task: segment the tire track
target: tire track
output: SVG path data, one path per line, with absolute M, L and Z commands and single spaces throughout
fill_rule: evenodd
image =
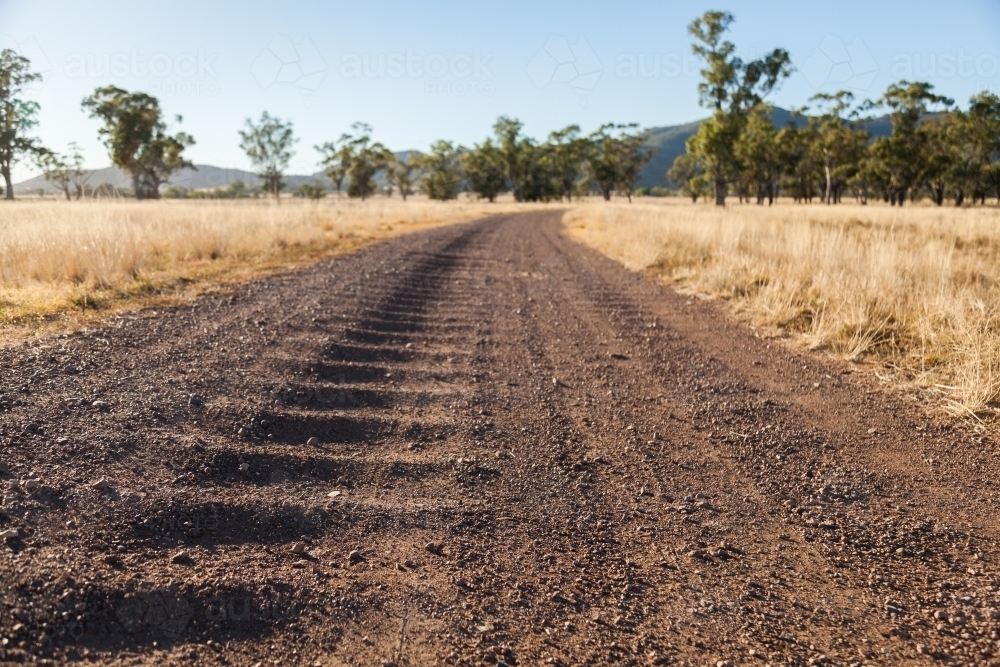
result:
M 991 662 L 1000 636 L 993 490 L 998 464 L 983 436 L 932 421 L 835 367 L 785 350 L 730 322 L 716 307 L 675 294 L 562 237 L 558 211 L 491 218 L 407 236 L 312 268 L 259 281 L 165 312 L 145 311 L 111 320 L 99 330 L 35 341 L 0 352 L 0 470 L 4 485 L 0 530 L 8 530 L 0 595 L 0 660 L 11 661 L 247 664 L 280 659 L 285 664 L 907 664 L 920 660 L 959 664 Z

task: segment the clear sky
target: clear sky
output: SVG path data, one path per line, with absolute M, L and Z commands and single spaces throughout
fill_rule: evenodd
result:
M 109 84 L 156 94 L 166 114 L 184 116 L 181 126 L 198 141 L 188 155 L 194 162 L 247 169 L 236 132 L 248 116 L 258 117 L 263 110 L 292 121 L 300 138 L 292 171 L 305 174 L 317 170 L 315 144 L 336 138 L 359 119 L 374 126 L 374 137 L 395 150 L 422 149 L 441 137 L 467 145 L 485 138 L 498 115 L 520 117 L 529 134 L 541 138 L 553 130 L 575 122 L 588 131 L 605 122 L 636 122 L 648 127 L 688 122 L 706 115 L 697 105 L 697 66 L 691 59 L 687 24 L 706 9 L 727 9 L 737 15 L 731 38 L 744 56 L 756 56 L 778 46 L 788 49 L 798 70 L 771 99 L 783 107 L 802 106 L 814 92 L 850 88 L 861 98 L 878 96 L 889 83 L 903 78 L 925 80 L 963 103 L 979 89 L 1000 90 L 1000 0 L 795 2 L 782 0 L 617 2 L 513 0 L 492 3 L 475 0 L 429 2 L 370 0 L 364 2 L 173 0 L 167 3 L 144 0 L 0 0 L 0 46 L 13 47 L 30 57 L 46 79 L 32 95 L 43 106 L 38 134 L 49 147 L 63 151 L 71 140 L 82 144 L 91 167 L 107 166 L 107 154 L 96 135 L 97 124 L 80 110 L 80 101 L 96 87 Z M 27 165 L 17 171 L 21 179 L 34 172 Z

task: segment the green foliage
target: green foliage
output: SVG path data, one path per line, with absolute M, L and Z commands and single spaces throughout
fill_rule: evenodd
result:
M 524 157 L 525 139 L 520 135 L 523 125 L 519 120 L 501 116 L 496 122 L 493 127 L 496 142 L 506 168 L 507 188 L 513 192 L 515 200 L 519 202 L 524 201 L 525 177 L 525 161 Z
M 763 100 L 792 70 L 789 54 L 784 49 L 776 49 L 759 59 L 747 62 L 735 55 L 735 45 L 722 39 L 735 19 L 727 12 L 709 11 L 689 25 L 688 31 L 696 40 L 692 47 L 693 53 L 703 61 L 702 80 L 698 88 L 701 105 L 714 110 L 713 114 L 688 141 L 688 151 L 702 159 L 713 181 L 716 203 L 724 205 L 728 184 L 740 174 L 736 144 L 751 113 Z
M 187 188 L 176 186 L 170 186 L 165 188 L 162 194 L 162 197 L 168 199 L 182 199 L 187 197 L 189 192 Z
M 159 199 L 159 188 L 174 172 L 193 165 L 183 157 L 183 151 L 195 143 L 191 136 L 182 132 L 172 135 L 168 134 L 157 98 L 144 93 L 132 93 L 114 86 L 99 88 L 82 102 L 82 107 L 90 112 L 91 117 L 104 121 L 99 133 L 108 148 L 112 163 L 129 173 L 132 178 L 134 196 L 138 199 Z M 181 122 L 181 116 L 176 116 L 176 122 Z
M 457 198 L 461 188 L 464 175 L 462 170 L 461 147 L 456 148 L 452 142 L 441 140 L 432 145 L 429 154 L 422 155 L 414 159 L 415 164 L 423 173 L 420 185 L 420 190 L 433 200 L 449 200 Z
M 409 195 L 414 193 L 415 174 L 416 168 L 408 156 L 406 160 L 393 159 L 388 166 L 386 174 L 388 182 L 398 190 L 404 202 Z
M 922 168 L 928 165 L 922 158 L 926 155 L 930 146 L 930 131 L 921 125 L 921 121 L 933 107 L 938 105 L 951 106 L 953 100 L 934 94 L 932 85 L 927 83 L 902 81 L 897 84 L 892 84 L 876 105 L 889 108 L 892 133 L 889 137 L 877 139 L 871 149 L 881 163 L 888 177 L 889 198 L 892 203 L 901 205 L 923 178 Z
M 692 199 L 692 203 L 696 203 L 699 197 L 707 197 L 711 190 L 704 163 L 693 154 L 685 153 L 676 158 L 671 168 L 666 175 L 668 181 L 674 184 L 682 195 Z
M 497 196 L 506 189 L 507 177 L 507 165 L 503 152 L 493 143 L 492 139 L 488 138 L 481 144 L 475 145 L 474 149 L 462 155 L 462 165 L 469 180 L 470 189 L 480 197 L 494 203 Z
M 22 95 L 31 84 L 41 79 L 41 75 L 31 71 L 29 60 L 9 49 L 3 49 L 0 53 L 0 169 L 5 181 L 4 195 L 9 201 L 14 198 L 11 170 L 14 165 L 26 156 L 41 157 L 45 152 L 37 139 L 28 135 L 29 131 L 37 125 L 39 106 L 37 102 L 22 99 Z
M 277 200 L 284 185 L 282 178 L 294 153 L 292 149 L 297 140 L 294 136 L 292 124 L 271 116 L 264 110 L 259 121 L 256 125 L 248 117 L 244 130 L 238 131 L 241 138 L 241 146 L 263 180 L 266 191 Z
M 650 157 L 650 152 L 644 146 L 644 134 L 639 132 L 637 124 L 618 125 L 605 123 L 589 137 L 590 149 L 587 153 L 587 161 L 590 177 L 605 200 L 610 200 L 611 194 L 616 191 L 628 197 L 631 202 L 633 188 L 642 168 Z
M 581 188 L 583 175 L 587 167 L 587 163 L 593 148 L 588 139 L 580 135 L 580 127 L 576 125 L 571 125 L 560 130 L 550 133 L 548 140 L 548 159 L 552 175 L 560 200 L 564 195 L 567 201 L 571 201 L 574 194 L 579 194 Z
M 379 142 L 372 143 L 370 137 L 371 127 L 363 123 L 354 123 L 351 128 L 360 134 L 356 136 L 342 135 L 340 151 L 345 169 L 344 173 L 348 179 L 348 196 L 359 198 L 363 200 L 375 193 L 376 189 L 375 177 L 378 172 L 388 169 L 394 161 L 394 157 L 390 151 Z
M 302 183 L 296 190 L 296 195 L 316 202 L 326 196 L 326 191 L 321 185 L 313 183 Z

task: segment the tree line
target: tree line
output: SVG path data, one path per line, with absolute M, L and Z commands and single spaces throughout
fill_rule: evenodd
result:
M 586 136 L 576 124 L 551 133 L 545 142 L 539 142 L 523 134 L 523 124 L 515 118 L 500 117 L 493 126 L 493 135 L 469 149 L 445 140 L 434 142 L 427 153 L 409 153 L 398 157 L 381 143 L 372 140 L 370 126 L 359 122 L 337 140 L 316 146 L 324 172 L 338 194 L 345 190 L 348 196 L 364 199 L 376 193 L 379 186 L 377 178 L 382 175 L 382 190 L 389 195 L 397 191 L 404 200 L 418 190 L 434 201 L 455 199 L 463 191 L 492 202 L 502 193 L 511 192 L 517 202 L 550 201 L 598 192 L 607 200 L 615 192 L 631 193 L 641 170 L 651 155 L 643 145 L 644 136 L 635 125 L 604 125 Z M 244 130 L 240 130 L 241 145 L 272 196 L 277 197 L 283 187 L 282 178 L 292 155 L 291 148 L 295 141 L 291 123 L 275 119 L 265 112 L 257 122 L 248 119 Z M 302 192 L 307 196 L 320 196 L 322 192 L 308 187 Z
M 742 201 L 772 202 L 781 192 L 803 202 L 818 199 L 827 204 L 839 203 L 846 192 L 864 205 L 873 197 L 895 205 L 927 197 L 939 206 L 949 199 L 956 205 L 984 203 L 991 193 L 1000 201 L 1000 96 L 986 91 L 973 95 L 966 110 L 956 108 L 953 100 L 937 94 L 930 83 L 903 81 L 890 85 L 882 97 L 857 103 L 849 91 L 812 96 L 809 106 L 796 110 L 788 127 L 776 128 L 773 122 L 773 108 L 763 100 L 793 71 L 788 53 L 780 48 L 748 63 L 735 55 L 735 46 L 723 37 L 735 18 L 727 12 L 708 11 L 688 27 L 695 41 L 693 51 L 704 63 L 699 91 L 700 102 L 713 113 L 686 142 L 686 153 L 678 157 L 666 176 L 681 193 L 693 199 L 712 196 L 722 206 L 729 194 Z M 889 112 L 890 136 L 871 138 L 872 111 Z
M 704 196 L 723 206 L 728 196 L 770 204 L 781 195 L 808 202 L 840 203 L 845 193 L 863 204 L 878 198 L 895 205 L 929 196 L 936 204 L 975 205 L 994 195 L 1000 203 L 1000 97 L 988 91 L 973 96 L 964 111 L 923 81 L 893 83 L 879 99 L 857 101 L 849 91 L 814 95 L 786 127 L 776 127 L 767 97 L 794 71 L 788 51 L 778 48 L 750 62 L 741 59 L 725 36 L 735 18 L 728 12 L 708 11 L 689 25 L 693 52 L 702 62 L 699 103 L 711 111 L 664 177 L 674 191 L 695 201 Z M 524 135 L 521 121 L 502 115 L 492 127 L 492 135 L 468 148 L 445 140 L 436 141 L 427 153 L 395 154 L 372 137 L 372 127 L 359 121 L 337 139 L 314 147 L 333 192 L 363 199 L 379 192 L 407 197 L 417 191 L 437 200 L 453 199 L 465 191 L 492 202 L 503 193 L 511 193 L 516 201 L 548 201 L 594 194 L 632 198 L 641 172 L 651 156 L 646 134 L 634 124 L 606 124 L 586 135 L 577 124 L 552 132 L 543 142 Z M 155 96 L 105 85 L 83 100 L 82 108 L 102 124 L 98 130 L 113 164 L 128 174 L 132 182 L 131 194 L 138 199 L 158 198 L 171 175 L 184 168 L 193 168 L 184 151 L 196 142 L 188 133 L 171 131 Z M 44 147 L 31 133 L 37 124 L 39 104 L 24 98 L 24 92 L 40 78 L 27 59 L 8 49 L 0 52 L 0 168 L 8 200 L 13 198 L 11 167 L 20 160 L 33 158 L 47 179 L 69 199 L 82 197 L 90 174 L 75 143 L 63 155 Z M 264 112 L 256 122 L 250 118 L 239 132 L 240 145 L 262 182 L 261 192 L 279 199 L 296 141 L 293 124 Z M 240 181 L 207 193 L 168 188 L 166 195 L 238 197 L 255 194 Z M 890 135 L 873 138 L 869 130 L 876 113 L 888 113 Z M 329 187 L 313 182 L 299 186 L 296 195 L 320 199 Z
M 398 157 L 383 144 L 372 139 L 372 127 L 359 121 L 337 139 L 314 147 L 325 174 L 336 192 L 365 200 L 380 189 L 389 195 L 397 191 L 404 200 L 418 190 L 434 200 L 453 200 L 465 191 L 492 202 L 502 193 L 511 192 L 517 201 L 548 201 L 599 192 L 606 200 L 617 192 L 631 197 L 637 177 L 651 154 L 643 145 L 644 135 L 636 125 L 606 124 L 586 136 L 576 124 L 552 133 L 541 143 L 523 134 L 523 124 L 516 119 L 500 116 L 493 128 L 493 135 L 470 149 L 444 140 L 436 141 L 427 153 L 412 152 Z M 112 164 L 122 169 L 132 180 L 131 194 L 138 199 L 157 199 L 173 173 L 194 166 L 183 153 L 196 142 L 187 132 L 171 132 L 156 97 L 105 85 L 83 100 L 82 108 L 101 123 L 98 132 L 108 150 Z M 70 199 L 82 197 L 89 172 L 83 169 L 82 154 L 74 144 L 65 156 L 44 147 L 30 132 L 37 125 L 38 105 L 21 97 L 29 85 L 41 77 L 30 69 L 30 61 L 10 50 L 0 51 L 0 172 L 4 175 L 6 198 L 13 199 L 12 166 L 21 159 L 34 158 L 48 180 Z M 239 133 L 240 145 L 261 180 L 263 192 L 277 199 L 285 188 L 284 180 L 297 142 L 292 123 L 264 112 L 257 121 L 248 118 Z M 235 182 L 206 196 L 241 197 L 251 193 L 242 182 Z M 295 193 L 315 199 L 325 195 L 326 188 L 318 184 L 303 184 Z M 170 196 L 205 195 L 168 187 L 164 193 Z

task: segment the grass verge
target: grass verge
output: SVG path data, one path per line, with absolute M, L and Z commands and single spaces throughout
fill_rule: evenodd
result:
M 437 225 L 455 223 L 516 209 L 513 205 L 469 202 L 439 202 L 377 198 L 366 201 L 328 199 L 318 203 L 287 199 L 278 204 L 262 200 L 214 201 L 115 201 L 93 202 L 25 201 L 0 205 L 0 343 L 54 330 L 84 326 L 118 311 L 144 306 L 177 304 L 201 293 L 273 273 L 293 269 L 357 249 L 376 241 Z
M 621 203 L 581 205 L 566 213 L 564 220 L 570 235 L 636 270 L 649 271 L 680 290 L 726 301 L 737 315 L 770 335 L 789 337 L 802 346 L 869 367 L 889 381 L 928 398 L 952 412 L 981 420 L 997 416 L 1000 407 L 1000 212 L 996 208 L 958 209 L 917 206 L 799 205 L 783 202 L 770 208 L 735 204 L 723 209 L 676 200 L 652 203 L 640 200 L 632 204 Z

